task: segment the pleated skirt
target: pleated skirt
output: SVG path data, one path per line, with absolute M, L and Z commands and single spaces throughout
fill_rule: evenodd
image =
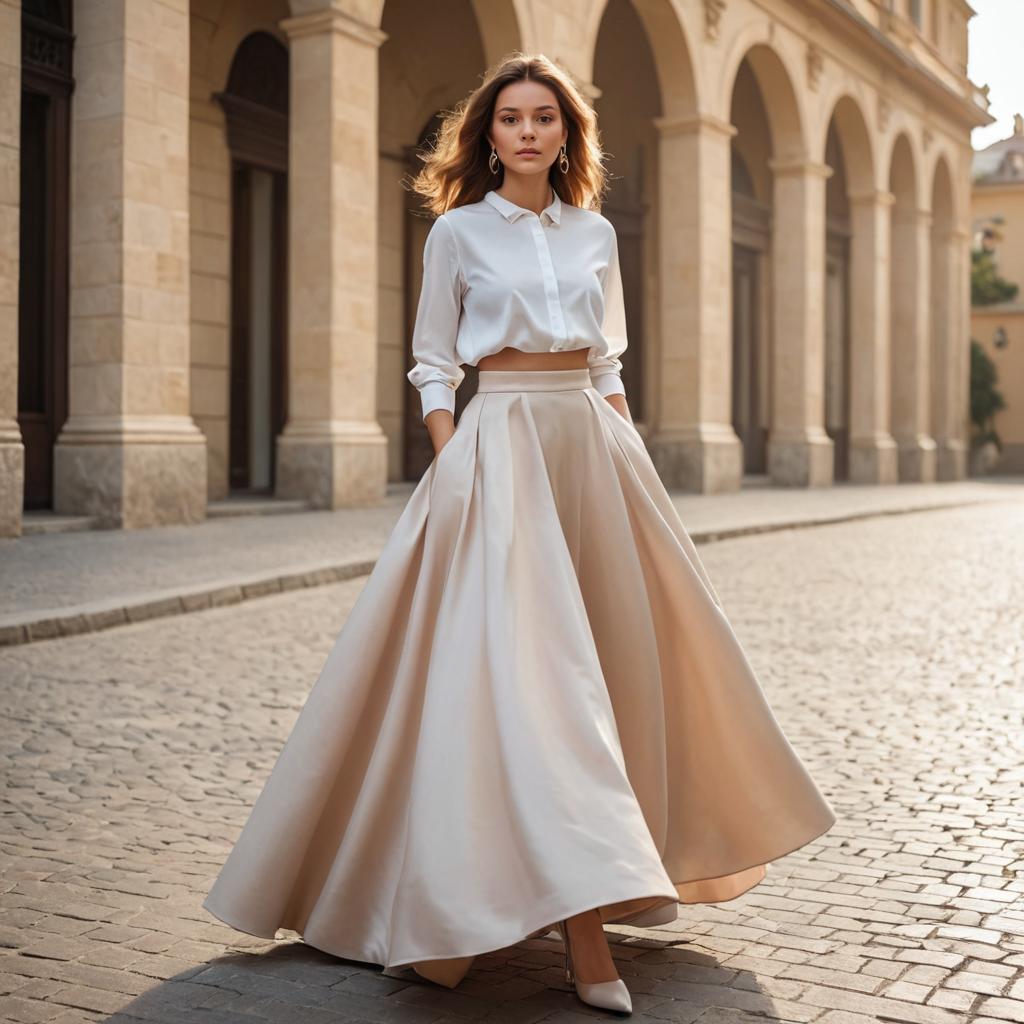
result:
M 455 985 L 478 954 L 510 946 L 580 912 L 597 907 L 605 923 L 662 924 L 675 920 L 679 904 L 732 900 L 765 878 L 768 864 L 828 831 L 836 816 L 780 727 L 639 433 L 592 386 L 588 369 L 484 372 L 451 437 L 412 492 L 333 647 L 203 907 L 237 930 L 271 939 L 284 928 L 329 954 L 388 967 L 438 968 Z

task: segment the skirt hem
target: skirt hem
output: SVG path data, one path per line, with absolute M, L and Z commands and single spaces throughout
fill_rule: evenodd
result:
M 384 956 L 369 955 L 366 950 L 342 950 L 336 942 L 322 942 L 314 935 L 281 924 L 270 934 L 237 924 L 224 912 L 216 910 L 205 900 L 201 906 L 223 923 L 241 932 L 274 941 L 279 930 L 291 931 L 300 936 L 303 943 L 330 955 L 357 962 L 377 965 L 385 969 L 411 966 L 416 963 L 447 961 L 479 956 L 515 945 L 528 939 L 545 926 L 554 927 L 555 922 L 592 909 L 639 900 L 662 901 L 654 906 L 646 907 L 627 916 L 634 917 L 672 903 L 679 903 L 678 897 L 663 892 L 652 892 L 649 887 L 639 894 L 625 894 L 613 899 L 605 898 L 595 904 L 592 898 L 583 905 L 555 911 L 550 908 L 542 914 L 527 920 L 533 922 L 518 927 L 516 933 L 510 937 L 489 940 L 490 944 L 485 948 L 467 952 L 440 955 L 430 953 L 406 954 L 394 960 Z M 628 925 L 628 921 L 606 920 L 602 923 L 620 923 Z

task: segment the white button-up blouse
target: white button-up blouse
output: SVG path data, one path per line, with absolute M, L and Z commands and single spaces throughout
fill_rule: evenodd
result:
M 479 202 L 450 209 L 435 219 L 427 236 L 423 256 L 424 271 L 412 341 L 415 365 L 406 376 L 420 392 L 423 418 L 439 407 L 455 412 L 455 390 L 466 376 L 460 364 L 476 365 L 481 358 L 509 346 L 530 353 L 588 348 L 588 364 L 593 385 L 601 394 L 624 393 L 619 357 L 627 347 L 623 293 L 614 226 L 600 213 L 563 203 L 556 194 L 539 216 L 491 191 Z

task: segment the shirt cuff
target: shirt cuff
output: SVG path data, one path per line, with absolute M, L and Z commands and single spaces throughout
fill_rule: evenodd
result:
M 591 377 L 592 385 L 602 396 L 606 397 L 612 394 L 620 394 L 625 395 L 625 389 L 621 377 L 617 372 L 612 371 L 598 374 L 591 373 Z
M 455 389 L 441 381 L 427 381 L 420 389 L 420 394 L 422 409 L 422 417 L 424 421 L 428 414 L 437 409 L 447 409 L 454 417 L 455 405 Z

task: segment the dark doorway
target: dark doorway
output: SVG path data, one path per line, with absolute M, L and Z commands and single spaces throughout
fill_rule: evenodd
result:
M 732 425 L 743 446 L 743 473 L 764 473 L 766 469 L 766 436 L 759 398 L 761 385 L 759 361 L 760 287 L 760 256 L 755 250 L 734 244 L 732 259 L 732 324 L 733 367 L 732 378 Z
M 232 492 L 274 493 L 277 438 L 287 420 L 287 183 L 288 147 L 288 51 L 269 33 L 255 32 L 243 39 L 232 62 L 227 89 L 215 96 L 225 111 L 229 146 L 232 156 L 232 185 L 229 437 L 229 484 Z
M 68 413 L 68 202 L 70 99 L 73 88 L 71 15 L 70 2 L 25 0 L 22 11 L 22 50 L 19 291 L 18 344 L 18 421 L 25 449 L 24 507 L 29 510 L 53 507 L 53 445 Z
M 771 208 L 756 197 L 753 180 L 743 159 L 734 147 L 732 155 L 732 387 L 731 391 L 732 425 L 743 446 L 743 474 L 765 474 L 767 470 L 768 421 L 768 367 L 767 322 L 765 270 L 771 237 Z

